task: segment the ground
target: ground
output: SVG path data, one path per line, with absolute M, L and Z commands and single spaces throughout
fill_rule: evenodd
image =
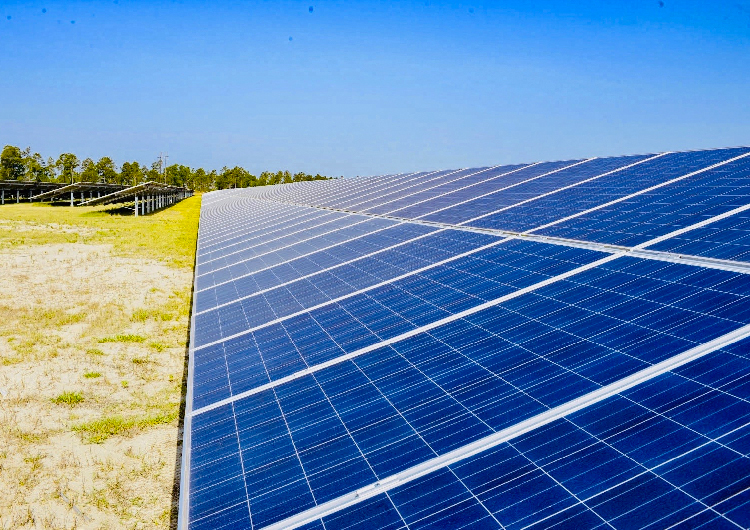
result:
M 196 196 L 149 216 L 135 218 L 104 207 L 75 208 L 34 204 L 0 205 L 0 464 L 0 528 L 167 528 L 176 524 L 175 480 L 179 480 L 180 422 L 200 197 Z

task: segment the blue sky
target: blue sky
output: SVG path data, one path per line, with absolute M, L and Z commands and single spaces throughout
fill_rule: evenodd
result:
M 208 168 L 241 165 L 253 172 L 282 169 L 347 176 L 750 144 L 750 1 L 643 0 L 462 2 L 290 1 L 214 2 L 80 1 L 8 2 L 0 3 L 0 144 L 28 145 L 47 156 L 70 150 L 82 157 L 112 156 L 118 163 L 135 159 L 148 164 L 162 151 L 169 152 L 169 161 Z

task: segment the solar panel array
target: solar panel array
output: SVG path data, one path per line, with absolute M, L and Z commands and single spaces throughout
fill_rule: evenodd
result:
M 427 528 L 748 528 L 750 518 L 750 147 L 353 178 L 214 192 L 204 195 L 198 244 L 183 457 L 180 524 L 184 528 L 422 529 Z

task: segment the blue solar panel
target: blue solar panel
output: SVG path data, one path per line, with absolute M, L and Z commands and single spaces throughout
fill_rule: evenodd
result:
M 750 214 L 745 212 L 736 214 L 706 226 L 663 241 L 648 248 L 655 250 L 727 260 L 750 262 Z M 750 205 L 750 195 L 747 201 Z
M 716 353 L 519 437 L 324 518 L 325 528 L 373 527 L 406 528 L 457 527 L 467 524 L 482 528 L 666 528 L 676 524 L 683 528 L 746 528 L 750 522 L 750 407 L 746 387 L 750 368 L 750 341 Z
M 374 233 L 397 225 L 396 221 L 364 218 L 336 231 L 312 237 L 309 241 L 303 239 L 276 241 L 271 245 L 265 244 L 261 252 L 254 256 L 241 257 L 242 261 L 200 274 L 197 278 L 197 288 L 201 290 L 252 274 L 259 270 L 274 266 L 300 257 L 309 255 L 342 243 L 360 238 L 365 235 Z M 418 226 L 411 228 L 411 232 L 428 232 L 430 228 Z M 376 250 L 377 243 L 373 243 L 372 250 Z
M 254 238 L 246 237 L 242 240 L 219 248 L 208 254 L 202 256 L 196 270 L 199 275 L 221 268 L 279 249 L 312 241 L 311 245 L 315 245 L 315 238 L 333 235 L 342 229 L 356 227 L 367 221 L 371 223 L 375 220 L 364 219 L 357 216 L 348 216 L 337 213 L 332 213 L 324 217 L 322 216 L 314 220 L 307 218 L 291 226 L 283 225 L 275 230 L 267 230 L 264 238 L 258 237 Z M 386 223 L 379 219 L 381 225 Z
M 249 493 L 261 525 L 276 521 L 265 516 L 269 502 L 280 518 L 303 502 L 289 493 L 266 497 L 267 491 L 299 491 L 310 507 L 454 449 L 571 400 L 750 322 L 750 308 L 743 317 L 732 313 L 732 319 L 720 317 L 734 305 L 750 307 L 747 298 L 720 289 L 723 283 L 734 281 L 742 275 L 728 272 L 717 278 L 714 270 L 660 263 L 682 277 L 674 283 L 680 294 L 663 301 L 664 282 L 650 279 L 658 273 L 649 261 L 621 258 L 608 269 L 594 269 L 571 278 L 577 281 L 568 290 L 526 295 L 428 332 L 258 393 L 204 414 L 234 416 L 240 448 L 248 453 L 244 466 Z M 270 333 L 256 340 L 256 346 L 287 350 L 283 335 Z M 715 302 L 710 313 L 699 313 L 685 308 L 693 297 Z M 649 307 L 646 315 L 608 311 L 627 302 Z M 596 286 L 611 275 L 619 278 L 612 291 Z M 576 316 L 561 327 L 559 313 Z M 597 296 L 600 300 L 596 311 L 584 309 Z M 301 370 L 313 364 L 308 362 L 295 367 Z M 620 293 L 638 291 L 637 297 Z M 199 444 L 192 451 L 202 454 Z M 220 465 L 207 462 L 210 469 Z M 558 304 L 543 303 L 547 298 Z
M 744 158 L 739 160 L 613 205 L 538 231 L 543 234 L 590 241 L 632 246 L 724 213 L 737 207 L 750 204 L 750 159 Z M 690 233 L 680 237 L 691 239 Z M 738 151 L 732 150 L 730 154 L 737 155 Z M 662 245 L 654 248 L 666 248 Z
M 582 161 L 558 161 L 530 165 L 519 170 L 508 173 L 501 172 L 499 176 L 469 183 L 454 190 L 447 189 L 433 197 L 426 200 L 418 195 L 410 195 L 401 199 L 400 204 L 390 203 L 385 210 L 379 212 L 406 218 L 419 218 L 429 213 L 436 212 L 487 195 L 531 180 L 540 178 L 548 174 L 577 164 Z M 484 175 L 483 173 L 476 176 Z
M 199 238 L 188 395 L 180 525 L 185 528 L 522 528 L 738 527 L 750 523 L 750 346 L 750 288 L 750 264 L 745 264 L 748 214 L 731 210 L 745 206 L 746 158 L 729 162 L 749 149 L 711 151 L 408 174 L 384 179 L 352 179 L 222 192 L 205 196 Z M 496 230 L 534 231 L 568 240 L 506 235 Z M 598 242 L 640 245 L 653 252 L 631 254 L 628 248 L 601 246 Z M 728 264 L 676 257 L 668 252 L 738 261 Z M 355 215 L 322 208 L 350 209 Z
M 486 168 L 479 170 L 471 169 L 455 174 L 452 179 L 437 184 L 433 182 L 423 190 L 412 193 L 375 204 L 366 209 L 368 213 L 381 214 L 391 214 L 391 212 L 399 212 L 395 215 L 402 215 L 407 208 L 417 203 L 421 204 L 430 201 L 436 201 L 449 194 L 454 194 L 470 189 L 480 189 L 485 192 L 494 179 L 500 181 L 506 185 L 514 179 L 513 174 L 518 173 L 528 166 L 502 166 L 495 168 Z M 524 174 L 528 176 L 528 170 Z M 406 213 L 405 217 L 410 217 Z
M 523 206 L 515 208 L 469 223 L 473 226 L 502 229 L 523 232 L 554 221 L 560 218 L 560 212 L 564 211 L 566 215 L 572 215 L 647 188 L 710 166 L 746 151 L 738 149 L 728 151 L 704 151 L 668 154 L 616 172 L 598 179 L 572 187 L 558 193 L 541 198 Z
M 383 286 L 255 330 L 251 333 L 194 352 L 195 368 L 196 403 L 211 402 L 231 395 L 230 386 L 237 394 L 258 385 L 293 374 L 309 365 L 324 362 L 341 355 L 353 352 L 516 290 L 600 257 L 600 253 L 585 250 L 522 242 L 510 242 L 433 270 L 434 280 L 419 275 L 404 281 Z M 196 318 L 196 330 L 215 330 L 200 334 L 207 343 L 222 339 L 211 319 L 217 312 L 207 312 Z M 441 271 L 456 277 L 466 270 L 471 270 L 471 294 L 457 289 L 462 287 L 467 290 L 469 285 L 449 287 L 436 281 Z M 223 348 L 224 352 L 220 359 L 215 353 Z M 202 343 L 195 342 L 195 347 L 200 348 Z
M 473 220 L 478 217 L 491 215 L 498 210 L 516 205 L 522 202 L 559 189 L 566 186 L 580 182 L 646 159 L 646 156 L 635 156 L 600 159 L 596 159 L 555 172 L 527 182 L 523 182 L 514 187 L 500 190 L 491 194 L 439 211 L 424 210 L 418 217 L 428 221 L 456 224 L 465 223 Z M 482 223 L 472 222 L 473 226 L 478 226 Z

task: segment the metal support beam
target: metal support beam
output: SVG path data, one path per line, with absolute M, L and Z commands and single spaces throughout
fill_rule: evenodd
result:
M 71 207 L 74 206 L 74 193 L 72 190 L 70 193 L 70 205 Z
M 135 212 L 135 216 L 138 217 L 139 215 L 139 202 L 138 195 L 135 195 L 135 209 L 134 207 Z
M 19 203 L 20 192 L 17 189 L 16 194 L 16 203 Z
M 1 204 L 4 205 L 5 203 L 5 190 L 2 190 L 1 193 Z

